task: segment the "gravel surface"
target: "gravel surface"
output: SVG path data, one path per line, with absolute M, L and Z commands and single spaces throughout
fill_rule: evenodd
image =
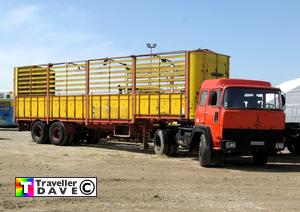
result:
M 112 141 L 101 141 L 96 145 L 59 146 L 47 145 L 40 145 L 33 143 L 29 132 L 18 132 L 13 130 L 1 129 L 0 134 L 0 211 L 148 211 L 300 211 L 300 157 L 291 155 L 286 152 L 270 158 L 269 164 L 264 167 L 253 167 L 251 158 L 228 158 L 217 166 L 209 168 L 201 168 L 196 158 L 181 152 L 178 156 L 170 158 L 158 157 L 152 153 L 151 148 L 147 153 L 140 152 L 138 144 L 132 143 Z M 91 198 L 16 198 L 14 181 L 17 176 L 71 177 L 76 176 L 94 176 L 98 178 L 98 197 Z

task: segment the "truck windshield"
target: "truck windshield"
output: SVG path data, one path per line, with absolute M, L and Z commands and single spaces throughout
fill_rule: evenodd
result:
M 251 88 L 245 88 L 231 87 L 233 88 L 228 88 L 225 90 L 224 99 L 223 104 L 224 102 L 224 107 L 228 109 L 262 109 L 277 110 L 281 110 L 282 108 L 281 101 L 281 92 L 278 90 L 273 89 Z

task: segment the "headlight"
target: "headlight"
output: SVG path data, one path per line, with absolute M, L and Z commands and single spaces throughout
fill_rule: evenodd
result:
M 226 144 L 226 148 L 229 148 L 227 149 L 231 148 L 230 149 L 235 148 L 236 148 L 236 142 L 234 141 L 227 141 Z
M 284 149 L 284 143 L 276 143 L 275 146 L 276 149 Z

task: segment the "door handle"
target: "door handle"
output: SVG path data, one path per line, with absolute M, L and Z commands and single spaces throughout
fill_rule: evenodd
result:
M 215 112 L 214 117 L 214 122 L 217 123 L 218 123 L 219 115 L 218 117 L 219 113 L 217 112 Z

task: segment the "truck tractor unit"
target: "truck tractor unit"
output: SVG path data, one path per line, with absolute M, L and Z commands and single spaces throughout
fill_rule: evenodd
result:
M 216 154 L 221 154 L 252 155 L 255 165 L 262 165 L 266 164 L 268 155 L 280 150 L 284 149 L 283 137 L 285 125 L 285 116 L 283 111 L 282 96 L 280 89 L 271 87 L 270 83 L 261 81 L 234 79 L 216 79 L 214 80 L 207 80 L 202 83 L 198 102 L 196 107 L 194 127 L 179 129 L 179 133 L 182 143 L 189 148 L 199 150 L 199 160 L 201 166 L 208 166 Z
M 111 137 L 125 138 L 141 142 L 142 149 L 149 148 L 148 142 L 153 141 L 155 154 L 171 156 L 176 153 L 179 146 L 186 148 L 193 152 L 199 152 L 200 165 L 205 167 L 210 165 L 216 154 L 228 154 L 253 155 L 255 164 L 266 164 L 268 153 L 283 149 L 284 116 L 282 95 L 280 90 L 272 87 L 269 82 L 233 79 L 229 79 L 229 56 L 221 54 L 205 49 L 168 52 L 117 57 L 109 57 L 79 61 L 24 66 L 15 68 L 14 81 L 15 105 L 14 116 L 20 131 L 31 130 L 32 138 L 36 143 L 42 144 L 50 142 L 55 145 L 68 145 L 79 141 L 91 144 L 96 143 L 102 138 Z

